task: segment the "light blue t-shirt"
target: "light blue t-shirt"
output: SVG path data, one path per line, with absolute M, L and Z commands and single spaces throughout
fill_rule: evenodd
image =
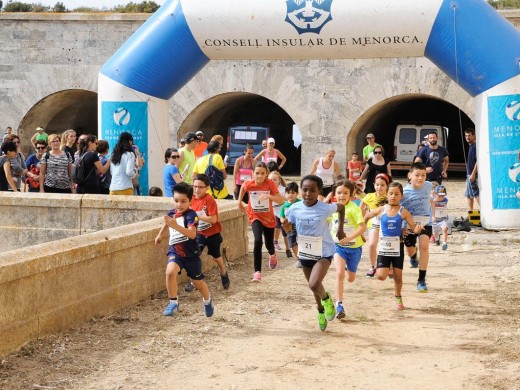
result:
M 180 173 L 178 169 L 175 165 L 170 164 L 166 164 L 163 168 L 163 181 L 165 193 L 165 197 L 172 197 L 173 195 L 172 187 L 176 184 L 177 184 L 173 178 L 173 175 Z
M 290 208 L 285 211 L 287 220 L 295 226 L 298 236 L 322 237 L 322 257 L 329 257 L 334 255 L 335 251 L 335 244 L 331 236 L 327 218 L 333 215 L 337 210 L 337 203 L 329 204 L 318 201 L 315 205 L 310 207 L 306 206 L 304 202 L 293 203 Z
M 424 217 L 428 216 L 428 222 L 423 224 L 423 226 L 431 226 L 431 200 L 432 182 L 426 181 L 422 187 L 418 189 L 414 189 L 409 183 L 404 189 L 403 198 L 400 203 L 401 205 L 411 213 L 412 217 Z

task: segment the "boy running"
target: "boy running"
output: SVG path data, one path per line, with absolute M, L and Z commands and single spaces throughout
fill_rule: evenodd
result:
M 302 201 L 298 197 L 299 190 L 299 186 L 296 182 L 288 183 L 285 189 L 285 196 L 287 200 L 280 208 L 280 220 L 283 225 L 284 221 L 285 223 L 287 210 L 295 203 Z M 297 235 L 296 231 L 293 226 L 293 229 L 289 232 L 287 232 L 287 238 L 290 250 L 292 250 L 295 257 L 298 258 L 298 250 Z M 301 268 L 301 263 L 298 259 L 296 266 L 297 268 Z
M 447 250 L 448 246 L 447 242 L 448 230 L 448 208 L 447 210 L 448 199 L 446 195 L 446 189 L 443 185 L 439 185 L 435 187 L 433 200 L 434 204 L 434 211 L 432 219 L 433 225 L 433 234 L 437 245 L 441 244 L 440 237 L 442 233 L 442 249 L 443 251 Z

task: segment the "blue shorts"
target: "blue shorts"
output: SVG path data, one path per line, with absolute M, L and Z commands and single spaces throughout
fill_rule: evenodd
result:
M 203 280 L 205 277 L 202 271 L 202 262 L 200 257 L 181 257 L 176 255 L 170 254 L 168 259 L 168 263 L 176 263 L 180 268 L 180 270 L 185 269 L 188 276 L 190 278 L 193 280 Z
M 354 248 L 350 248 L 336 245 L 336 252 L 342 259 L 346 261 L 348 271 L 353 273 L 357 272 L 358 265 L 361 259 L 362 253 L 362 247 Z
M 471 198 L 469 199 L 475 198 L 479 198 L 479 191 L 478 182 L 476 178 L 475 181 L 471 182 L 468 177 L 466 180 L 465 198 Z
M 297 244 L 297 233 L 295 229 L 294 229 L 287 233 L 288 243 L 290 248 L 292 248 L 296 246 Z

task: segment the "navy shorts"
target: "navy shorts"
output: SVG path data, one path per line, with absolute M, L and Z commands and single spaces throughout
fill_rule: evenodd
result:
M 418 234 L 409 233 L 404 239 L 404 245 L 407 247 L 413 247 L 415 246 L 417 241 L 417 237 L 421 235 L 427 235 L 429 239 L 432 235 L 432 226 L 430 225 L 428 226 L 424 226 L 424 230 L 420 231 L 422 232 Z
M 293 229 L 293 230 L 288 233 L 287 232 L 288 243 L 290 248 L 292 248 L 296 246 L 297 244 L 297 233 L 295 229 Z
M 276 221 L 276 228 L 281 229 L 281 234 L 282 232 L 283 237 L 287 237 L 287 233 L 285 231 L 282 227 L 281 221 L 279 217 L 275 217 Z
M 176 255 L 170 254 L 168 259 L 168 263 L 175 263 L 179 266 L 181 270 L 185 269 L 188 276 L 190 278 L 193 280 L 203 280 L 205 277 L 202 271 L 202 262 L 200 257 L 181 257 Z M 179 274 L 181 273 L 179 270 Z
M 388 256 L 378 255 L 377 260 L 377 268 L 390 268 L 390 266 L 397 269 L 401 269 L 402 270 L 404 266 L 404 245 L 402 241 L 400 244 L 400 255 L 395 257 L 393 256 Z
M 316 266 L 317 260 L 299 259 L 300 263 L 301 263 L 302 267 L 311 268 L 313 268 L 315 264 Z M 333 256 L 329 256 L 331 257 L 324 257 L 321 259 L 325 259 L 328 260 L 331 264 L 333 257 Z
M 209 255 L 214 258 L 218 258 L 221 257 L 221 245 L 223 241 L 221 234 L 219 233 L 210 236 L 205 236 L 201 234 L 197 234 L 196 241 L 201 254 L 203 250 L 207 245 Z

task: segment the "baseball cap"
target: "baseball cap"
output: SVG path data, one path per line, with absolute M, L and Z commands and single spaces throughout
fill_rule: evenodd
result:
M 195 140 L 197 140 L 197 135 L 195 133 L 191 132 L 190 132 L 185 135 L 186 143 L 190 143 Z
M 366 138 L 375 138 L 375 136 L 371 133 L 370 133 L 366 135 Z
M 434 192 L 438 195 L 446 195 L 446 188 L 444 186 L 440 185 L 438 185 L 437 187 L 436 185 Z
M 35 131 L 42 131 L 45 130 L 41 127 L 37 127 Z
M 274 138 L 268 138 L 267 142 L 270 143 L 275 143 L 275 142 Z
M 199 135 L 204 135 L 204 133 L 203 132 L 199 130 L 200 131 L 198 131 L 194 134 Z

